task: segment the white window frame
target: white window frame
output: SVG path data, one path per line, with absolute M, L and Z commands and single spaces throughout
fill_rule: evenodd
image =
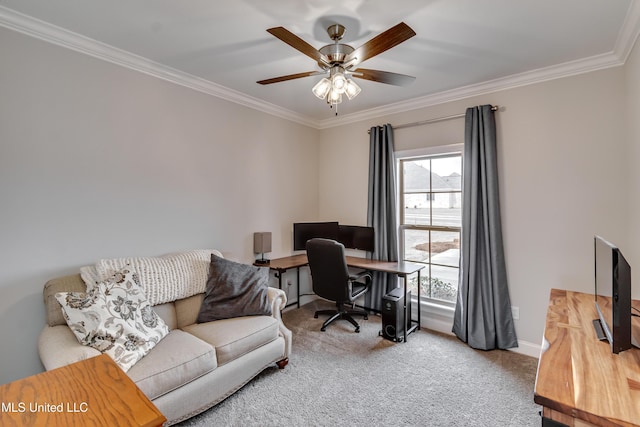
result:
M 464 146 L 463 142 L 458 144 L 454 144 L 420 148 L 418 149 L 398 151 L 395 152 L 395 159 L 397 163 L 397 188 L 398 200 L 395 202 L 398 210 L 398 234 L 399 254 L 404 258 L 404 239 L 402 238 L 403 226 L 401 222 L 403 208 L 400 203 L 402 195 L 402 188 L 400 187 L 402 180 L 399 175 L 401 169 L 399 166 L 401 160 L 407 160 L 451 154 L 458 154 L 462 156 L 464 161 L 463 152 Z M 455 304 L 445 301 L 437 300 L 422 296 L 421 307 L 427 306 L 430 313 L 452 318 Z M 417 295 L 412 298 L 415 303 Z

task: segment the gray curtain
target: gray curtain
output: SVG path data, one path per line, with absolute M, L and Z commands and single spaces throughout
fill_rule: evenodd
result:
M 485 350 L 514 348 L 518 346 L 511 309 L 503 247 L 498 184 L 496 142 L 496 130 L 494 114 L 490 105 L 467 108 L 466 114 L 464 152 L 462 228 L 459 288 L 453 327 L 453 332 L 462 340 L 474 348 Z
M 387 124 L 380 127 L 371 127 L 370 133 L 369 173 L 368 194 L 367 225 L 375 228 L 375 249 L 371 256 L 374 260 L 393 261 L 398 261 L 396 198 L 396 172 L 393 138 L 393 131 L 391 125 Z M 372 279 L 372 286 L 365 298 L 366 307 L 380 312 L 382 296 L 389 290 L 397 286 L 397 276 L 393 274 L 375 272 Z

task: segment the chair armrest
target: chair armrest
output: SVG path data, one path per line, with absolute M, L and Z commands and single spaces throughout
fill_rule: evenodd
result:
M 80 344 L 71 329 L 66 325 L 58 325 L 56 326 L 45 326 L 40 335 L 38 343 L 38 349 L 41 361 L 46 370 L 50 370 L 93 357 L 100 355 L 101 352 L 91 347 Z
M 350 301 L 354 302 L 353 301 L 368 291 L 372 280 L 372 274 L 369 270 L 364 270 L 360 272 L 350 275 L 348 280 L 347 289 Z M 359 286 L 363 286 L 363 288 L 354 288 L 354 284 L 356 284 Z M 362 279 L 365 279 L 363 283 Z
M 281 315 L 281 311 L 285 308 L 287 300 L 286 293 L 282 290 L 276 288 L 268 287 L 268 297 L 271 304 L 272 317 L 273 317 L 278 321 L 279 327 L 279 333 L 285 340 L 285 354 L 288 358 L 291 352 L 292 338 L 292 333 L 283 323 Z
M 371 281 L 372 279 L 372 275 L 371 271 L 367 270 L 364 270 L 360 272 L 355 274 L 350 275 L 349 280 L 352 282 L 358 281 L 364 277 L 367 283 Z

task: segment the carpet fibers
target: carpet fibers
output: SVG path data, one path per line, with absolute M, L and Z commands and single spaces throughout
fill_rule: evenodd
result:
M 185 422 L 180 426 L 383 426 L 501 426 L 524 427 L 541 425 L 540 407 L 533 402 L 533 396 L 537 359 L 508 351 L 480 351 L 472 349 L 454 337 L 427 330 L 418 331 L 410 335 L 406 343 L 395 343 L 377 336 L 382 324 L 379 316 L 370 315 L 368 320 L 357 319 L 361 326 L 361 333 L 354 333 L 354 328 L 347 321 L 338 321 L 321 333 L 320 327 L 326 316 L 314 319 L 313 314 L 316 309 L 332 308 L 331 303 L 316 301 L 283 314 L 284 322 L 293 332 L 293 349 L 288 366 L 283 370 L 269 368 L 217 406 Z

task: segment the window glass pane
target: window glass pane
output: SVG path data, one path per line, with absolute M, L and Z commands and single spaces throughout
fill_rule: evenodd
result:
M 426 192 L 430 191 L 430 180 L 429 161 L 404 161 L 403 170 L 404 193 L 422 192 Z
M 408 261 L 419 262 L 428 262 L 429 256 L 429 231 L 421 230 L 404 230 L 404 259 Z
M 432 225 L 436 226 L 461 227 L 461 193 L 435 193 L 434 195 L 433 207 L 431 211 L 431 215 Z M 419 218 L 423 217 L 417 212 L 412 214 L 414 217 Z
M 450 267 L 438 266 L 432 264 L 430 269 L 431 273 L 431 276 L 425 275 L 421 277 L 422 286 L 421 291 L 422 294 L 431 298 L 445 301 L 455 303 L 458 289 L 458 275 L 459 269 Z
M 460 156 L 455 156 L 453 157 L 449 157 L 433 158 L 431 161 L 431 168 L 433 176 L 433 180 L 432 191 L 442 191 L 461 190 L 461 184 L 462 164 Z
M 430 225 L 431 221 L 431 211 L 429 207 L 414 207 L 419 205 L 415 205 L 406 206 L 404 210 L 404 224 L 409 225 Z M 426 197 L 428 195 L 422 195 Z
M 430 263 L 455 267 L 459 267 L 459 262 L 460 236 L 459 232 L 431 231 L 431 251 L 432 255 L 430 259 Z

